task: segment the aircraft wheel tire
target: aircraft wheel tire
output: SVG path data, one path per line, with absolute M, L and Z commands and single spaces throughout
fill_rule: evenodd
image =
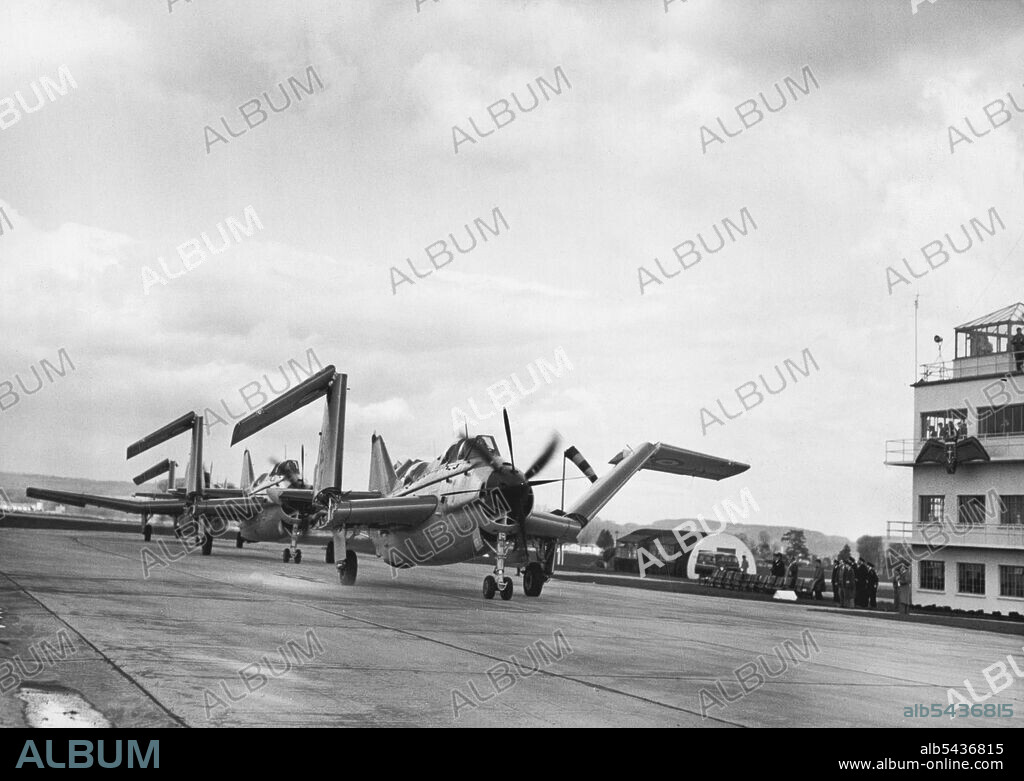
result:
M 302 558 L 302 554 L 301 550 L 297 550 L 294 556 L 294 563 L 298 564 L 301 563 Z
M 236 538 L 236 548 L 240 549 L 243 548 L 244 540 L 240 532 L 239 532 Z
M 505 601 L 511 600 L 513 593 L 513 581 L 507 577 L 503 581 L 502 586 L 499 592 L 501 599 Z
M 144 541 L 148 542 L 151 540 L 152 532 L 152 527 L 150 524 L 146 524 L 143 530 Z
M 527 565 L 524 572 L 523 581 L 523 587 L 524 595 L 528 597 L 539 597 L 546 579 L 540 564 L 534 562 Z
M 482 590 L 483 597 L 488 600 L 493 599 L 498 589 L 496 580 L 493 575 L 489 575 L 484 578 Z
M 351 586 L 355 584 L 358 570 L 358 561 L 354 551 L 350 550 L 346 552 L 346 559 L 344 565 L 339 568 L 339 576 L 341 584 L 347 586 Z
M 207 533 L 204 537 L 201 551 L 203 556 L 207 556 L 211 555 L 212 551 L 213 543 L 213 536 Z
M 289 563 L 291 560 L 291 552 L 289 548 L 284 548 L 282 555 L 282 559 L 284 563 Z
M 329 564 L 335 563 L 334 544 L 332 539 L 327 545 L 325 555 L 325 562 Z

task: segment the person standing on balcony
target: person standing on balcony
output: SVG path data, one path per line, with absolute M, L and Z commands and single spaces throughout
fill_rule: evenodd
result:
M 1017 327 L 1015 335 L 1011 338 L 1011 345 L 1015 361 L 1017 373 L 1021 373 L 1024 362 L 1024 334 L 1021 327 Z

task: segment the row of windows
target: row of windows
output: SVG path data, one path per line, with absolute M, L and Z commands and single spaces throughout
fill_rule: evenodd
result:
M 982 595 L 986 594 L 985 573 L 985 565 L 978 563 L 957 563 L 957 592 L 963 594 L 978 594 Z M 999 565 L 999 595 L 1006 597 L 1024 597 L 1024 566 Z M 922 561 L 919 565 L 919 588 L 945 591 L 945 561 Z
M 972 526 L 986 523 L 986 495 L 959 495 L 957 499 L 957 521 L 959 525 Z M 1016 525 L 1024 524 L 1024 495 L 1001 495 L 999 499 L 999 524 Z M 945 517 L 945 497 L 940 495 L 922 495 L 920 499 L 920 520 L 922 524 L 942 524 Z
M 978 436 L 1003 436 L 1024 434 L 1024 403 L 997 407 L 978 408 Z M 961 436 L 967 435 L 967 409 L 950 409 L 921 413 L 921 437 L 925 439 Z

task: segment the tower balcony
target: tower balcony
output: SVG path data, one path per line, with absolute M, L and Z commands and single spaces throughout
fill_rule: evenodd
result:
M 989 455 L 992 462 L 1010 462 L 1019 461 L 1024 462 L 1024 434 L 1010 434 L 1008 435 L 986 435 L 977 437 Z M 899 466 L 915 466 L 915 461 L 927 439 L 895 439 L 886 441 L 885 464 Z
M 997 522 L 982 522 L 971 524 L 960 524 L 931 522 L 925 523 L 906 521 L 887 521 L 886 540 L 890 545 L 902 543 L 925 546 L 935 549 L 952 546 L 981 547 L 1009 549 L 1024 549 L 1024 524 L 1001 524 Z

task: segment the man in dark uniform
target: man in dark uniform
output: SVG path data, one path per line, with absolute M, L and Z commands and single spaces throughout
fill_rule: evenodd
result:
M 855 590 L 855 605 L 858 607 L 867 607 L 867 567 L 864 558 L 860 557 L 859 561 L 854 566 Z
M 873 609 L 876 608 L 876 601 L 879 578 L 874 566 L 871 562 L 867 562 L 867 575 L 866 573 L 867 588 L 868 606 Z
M 841 563 L 838 557 L 834 562 L 832 571 L 831 582 L 834 603 L 840 603 L 840 590 L 839 586 L 840 580 L 840 569 Z
M 842 591 L 843 607 L 850 608 L 854 606 L 855 586 L 855 568 L 852 560 L 848 559 L 844 561 L 842 569 Z
M 781 587 L 786 571 L 786 565 L 781 553 L 776 553 L 774 562 L 772 563 L 771 574 L 774 580 L 774 587 Z
M 1018 327 L 1015 334 L 1010 341 L 1015 361 L 1017 373 L 1021 373 L 1024 362 L 1024 334 L 1022 334 L 1022 329 Z
M 814 560 L 815 565 L 812 588 L 815 600 L 819 601 L 823 599 L 824 575 L 824 569 L 822 561 L 819 557 L 815 557 Z

